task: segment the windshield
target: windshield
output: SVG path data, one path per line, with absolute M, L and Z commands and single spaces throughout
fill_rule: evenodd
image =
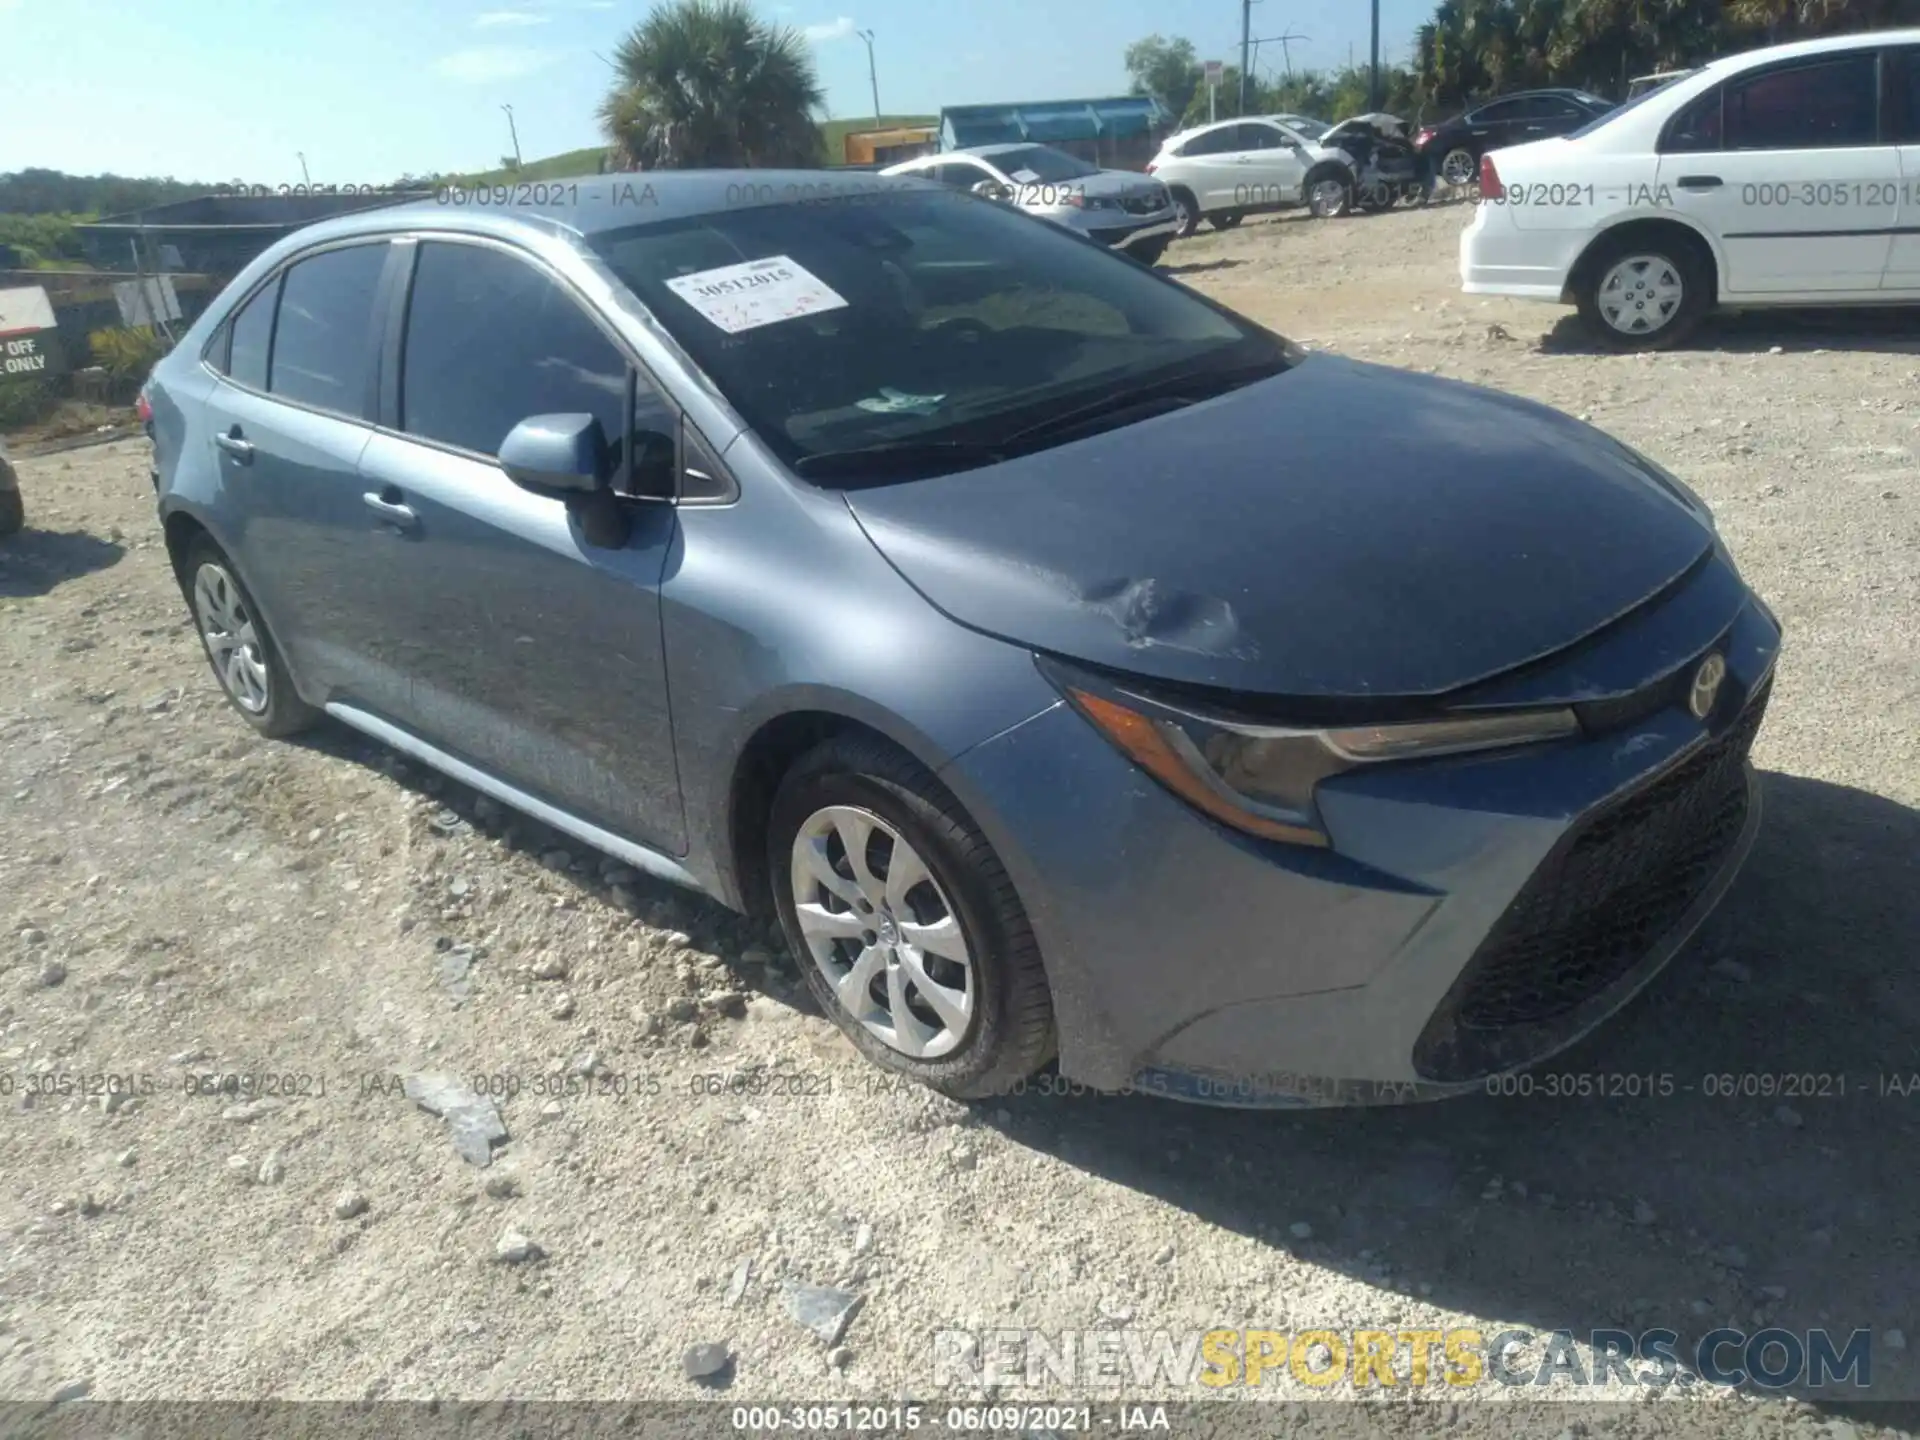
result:
M 1294 131 L 1307 140 L 1316 141 L 1325 135 L 1331 127 L 1327 123 L 1303 116 L 1295 115 L 1279 115 L 1272 118 Z
M 592 246 L 725 395 L 751 428 L 788 465 L 831 451 L 929 441 L 990 441 L 1054 412 L 1176 372 L 1288 367 L 1297 353 L 1285 341 L 1060 228 L 962 193 L 904 187 L 814 203 L 739 208 L 595 236 Z
M 1011 179 L 1022 184 L 1057 183 L 1090 177 L 1099 173 L 1098 168 L 1071 155 L 1045 146 L 1033 145 L 980 156 Z
M 1674 84 L 1700 72 L 1688 71 L 1675 74 L 1671 78 L 1632 97 L 1585 125 L 1569 133 L 1567 139 L 1581 138 L 1611 124 L 1655 96 L 1662 94 Z

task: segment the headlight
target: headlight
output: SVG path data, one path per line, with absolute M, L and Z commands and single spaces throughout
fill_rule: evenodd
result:
M 1348 727 L 1301 728 L 1260 725 L 1172 706 L 1116 687 L 1050 662 L 1041 667 L 1074 707 L 1112 743 L 1168 789 L 1208 815 L 1239 830 L 1268 839 L 1324 847 L 1331 844 L 1317 813 L 1315 795 L 1320 782 L 1331 775 L 1370 764 L 1492 750 L 1565 738 L 1579 733 L 1579 722 L 1571 709 L 1512 711 L 1438 720 Z

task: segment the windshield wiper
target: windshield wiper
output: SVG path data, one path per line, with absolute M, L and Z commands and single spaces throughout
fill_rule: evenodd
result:
M 1236 389 L 1290 368 L 1285 360 L 1271 357 L 1235 365 L 1190 367 L 1170 375 L 1162 375 L 1136 385 L 1116 387 L 1084 403 L 1064 409 L 1001 437 L 1001 444 L 1012 445 L 1045 435 L 1057 434 L 1161 399 L 1187 405 Z
M 900 478 L 948 473 L 996 463 L 1007 457 L 1001 445 L 967 441 L 920 440 L 908 438 L 837 450 L 822 451 L 799 458 L 792 466 L 796 473 L 809 478 Z

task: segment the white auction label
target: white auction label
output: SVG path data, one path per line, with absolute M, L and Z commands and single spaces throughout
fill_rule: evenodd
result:
M 848 302 L 815 276 L 788 257 L 782 255 L 704 271 L 667 280 L 666 285 L 712 323 L 729 333 L 736 333 L 803 316 L 845 307 Z

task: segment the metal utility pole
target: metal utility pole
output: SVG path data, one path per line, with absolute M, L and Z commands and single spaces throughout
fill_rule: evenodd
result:
M 512 104 L 502 104 L 500 108 L 505 112 L 509 121 L 510 133 L 512 141 L 515 165 L 516 170 L 521 167 L 522 159 L 513 112 Z
M 300 163 L 303 176 L 303 180 L 310 191 L 311 183 L 306 160 L 303 152 L 295 152 Z
M 1248 76 L 1250 61 L 1250 30 L 1251 10 L 1254 0 L 1242 0 L 1242 32 L 1238 105 L 1238 113 L 1242 115 L 1247 114 L 1247 98 Z
M 874 32 L 869 29 L 855 32 L 865 41 L 869 55 L 869 65 L 875 123 L 880 123 L 881 113 L 877 89 L 877 74 L 874 57 Z
M 1253 63 L 1257 69 L 1258 63 L 1258 47 L 1267 43 L 1280 43 L 1283 47 L 1283 59 L 1288 82 L 1292 82 L 1293 76 L 1290 58 L 1290 42 L 1311 40 L 1310 36 L 1292 32 L 1280 36 L 1257 39 L 1253 40 Z
M 1380 109 L 1381 102 L 1379 72 L 1379 43 L 1380 35 L 1379 0 L 1372 0 L 1371 9 L 1371 50 L 1369 92 L 1369 110 L 1376 112 Z

